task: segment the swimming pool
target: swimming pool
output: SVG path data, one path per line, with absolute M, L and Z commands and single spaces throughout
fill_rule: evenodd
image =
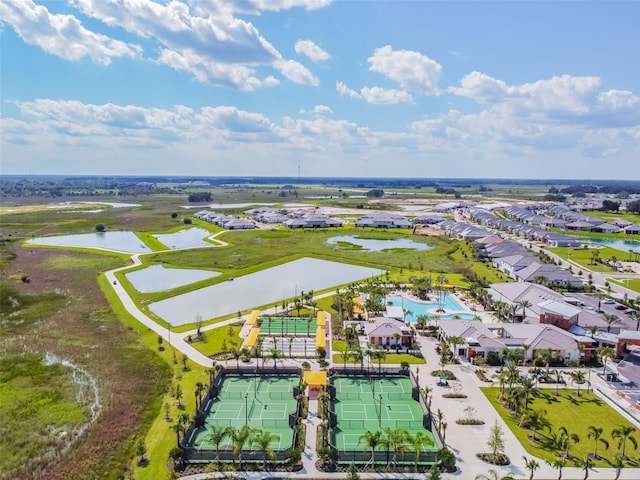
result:
M 411 312 L 405 316 L 405 321 L 411 322 L 415 322 L 418 316 L 423 315 L 432 318 L 436 315 L 441 319 L 453 319 L 454 315 L 466 320 L 473 320 L 476 315 L 466 312 L 462 306 L 458 303 L 454 297 L 450 295 L 445 295 L 444 304 L 445 313 L 434 313 L 438 306 L 437 302 L 420 302 L 399 295 L 397 296 L 389 296 L 386 300 L 388 305 L 399 306 Z

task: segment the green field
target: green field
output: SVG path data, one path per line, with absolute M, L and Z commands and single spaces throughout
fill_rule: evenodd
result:
M 573 389 L 567 390 L 561 390 L 559 396 L 554 395 L 555 389 L 540 389 L 540 395 L 533 398 L 530 403 L 529 411 L 545 409 L 552 429 L 543 429 L 537 432 L 537 437 L 542 439 L 547 438 L 553 433 L 557 433 L 560 427 L 565 427 L 569 432 L 578 436 L 579 442 L 570 444 L 570 455 L 583 459 L 594 451 L 595 443 L 588 435 L 590 426 L 603 428 L 602 438 L 610 444 L 607 450 L 601 442 L 598 448 L 598 453 L 603 459 L 594 461 L 596 466 L 610 467 L 616 453 L 618 453 L 617 440 L 611 437 L 611 431 L 622 425 L 630 425 L 624 418 L 593 393 L 583 391 L 580 397 L 576 396 Z M 498 399 L 500 388 L 481 388 L 484 394 L 524 447 L 528 453 L 546 461 L 553 461 L 557 452 L 543 446 L 542 442 L 535 442 L 531 440 L 532 430 L 518 427 L 521 418 L 513 416 L 511 411 L 505 408 Z M 636 456 L 629 444 L 628 451 L 632 456 Z M 628 466 L 638 466 L 633 462 Z

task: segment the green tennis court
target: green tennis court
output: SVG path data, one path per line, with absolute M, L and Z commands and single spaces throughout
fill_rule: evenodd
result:
M 439 448 L 433 434 L 423 426 L 423 412 L 419 402 L 413 400 L 411 379 L 404 377 L 333 377 L 331 383 L 335 388 L 335 399 L 331 403 L 331 409 L 336 414 L 337 426 L 331 430 L 331 441 L 338 451 L 343 453 L 356 451 L 362 452 L 366 445 L 360 438 L 368 431 L 374 432 L 401 429 L 411 436 L 415 436 L 419 431 L 424 437 L 421 450 L 425 452 L 431 451 L 437 452 Z M 407 437 L 406 444 L 409 451 L 412 447 Z M 382 444 L 378 449 L 384 451 Z
M 261 335 L 266 335 L 270 336 L 275 335 L 298 335 L 315 336 L 317 325 L 317 321 L 315 317 L 261 317 L 259 320 Z
M 203 425 L 195 430 L 188 441 L 188 445 L 199 450 L 215 450 L 216 446 L 210 439 L 214 427 L 230 427 L 239 429 L 246 424 L 252 429 L 266 430 L 276 435 L 278 439 L 271 442 L 271 448 L 278 452 L 293 447 L 293 430 L 289 425 L 289 416 L 296 413 L 297 401 L 293 396 L 293 388 L 299 384 L 300 377 L 291 375 L 287 376 L 246 376 L 226 375 L 224 379 L 217 398 L 211 399 L 205 407 L 206 417 Z M 228 434 L 219 445 L 220 449 L 230 448 L 234 442 Z M 252 448 L 249 444 L 245 448 Z

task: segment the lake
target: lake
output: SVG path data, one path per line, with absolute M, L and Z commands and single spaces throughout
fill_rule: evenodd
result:
M 212 244 L 204 240 L 204 238 L 212 234 L 205 229 L 199 228 L 188 228 L 169 234 L 157 234 L 152 236 L 171 249 L 179 249 L 212 246 Z
M 237 277 L 234 281 L 227 281 L 153 303 L 149 305 L 150 310 L 161 318 L 174 326 L 197 322 L 195 318 L 200 317 L 205 320 L 233 314 L 239 310 L 247 310 L 293 297 L 303 291 L 320 291 L 328 288 L 353 282 L 385 273 L 383 270 L 311 258 L 303 258 L 241 277 Z
M 584 240 L 596 244 L 628 252 L 632 251 L 636 252 L 640 252 L 640 241 L 636 240 L 626 240 L 603 238 L 582 237 L 580 238 Z
M 203 280 L 219 276 L 220 272 L 204 270 L 189 269 L 167 268 L 163 265 L 153 265 L 146 268 L 125 274 L 126 277 L 136 290 L 143 293 L 154 293 L 169 290 Z
M 141 241 L 134 232 L 126 231 L 120 232 L 96 232 L 92 233 L 44 237 L 38 237 L 28 240 L 26 244 L 50 246 L 72 247 L 98 249 L 114 251 L 135 254 L 148 253 L 152 250 Z
M 434 249 L 431 246 L 423 243 L 419 243 L 409 239 L 403 239 L 383 240 L 362 238 L 355 236 L 338 236 L 336 237 L 331 237 L 326 241 L 330 244 L 334 244 L 339 246 L 340 243 L 346 243 L 359 246 L 368 251 L 379 251 L 391 249 L 411 249 L 423 251 Z

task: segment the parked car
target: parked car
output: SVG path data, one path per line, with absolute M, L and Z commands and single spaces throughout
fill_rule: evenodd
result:
M 602 303 L 607 304 L 613 304 L 616 302 L 612 299 L 608 298 L 606 299 L 604 299 Z
M 617 310 L 625 310 L 628 308 L 624 305 L 618 304 L 613 307 Z

